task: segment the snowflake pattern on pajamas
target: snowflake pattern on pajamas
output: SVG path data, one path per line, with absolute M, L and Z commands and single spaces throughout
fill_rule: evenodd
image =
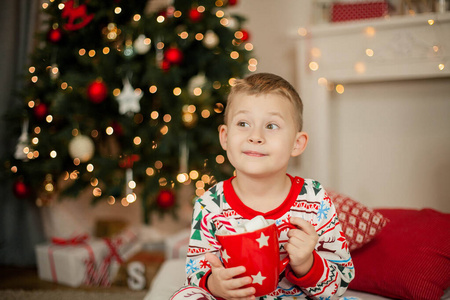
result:
M 320 220 L 327 218 L 328 210 L 329 212 L 330 208 L 325 201 L 322 201 L 320 207 L 317 213 L 317 215 L 318 221 L 322 221 Z
M 188 263 L 186 265 L 186 270 L 187 274 L 191 274 L 199 270 L 199 269 L 196 265 L 197 261 L 190 259 Z

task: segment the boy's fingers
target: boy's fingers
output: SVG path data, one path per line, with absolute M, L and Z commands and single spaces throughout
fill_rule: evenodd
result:
M 316 232 L 314 227 L 312 224 L 305 220 L 301 218 L 296 217 L 292 217 L 290 221 L 291 223 L 291 224 L 295 225 L 301 230 L 307 233 L 307 234 L 311 234 Z
M 241 288 L 246 285 L 248 285 L 252 283 L 252 281 L 251 277 L 245 276 L 246 277 L 234 278 L 227 283 L 228 284 L 227 287 L 231 290 L 236 290 Z M 252 295 L 252 293 L 248 294 L 246 295 Z M 245 294 L 242 294 L 242 296 L 245 296 Z M 248 293 L 248 288 L 247 291 Z
M 245 267 L 241 266 L 237 266 L 239 267 L 227 268 L 225 269 L 224 274 L 227 278 L 232 278 L 237 276 L 245 272 Z
M 245 272 L 246 270 L 244 266 L 241 266 L 229 268 L 225 268 L 219 258 L 215 255 L 211 253 L 206 253 L 205 256 L 206 260 L 210 263 L 212 269 L 224 269 L 222 270 L 221 271 L 221 277 L 224 278 L 230 279 L 241 274 Z M 240 286 L 251 283 L 251 278 L 249 277 L 245 277 L 237 279 L 235 281 L 241 281 L 241 283 L 237 285 Z
M 206 253 L 205 256 L 206 260 L 210 263 L 211 267 L 216 268 L 223 268 L 222 262 L 220 260 L 217 256 L 211 253 Z
M 234 298 L 239 299 L 254 299 L 253 295 L 256 293 L 255 288 L 251 287 L 243 289 L 238 289 L 231 292 L 231 296 Z

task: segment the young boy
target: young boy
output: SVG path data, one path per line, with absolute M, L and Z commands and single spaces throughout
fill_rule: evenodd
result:
M 340 226 L 334 206 L 321 185 L 315 181 L 286 174 L 290 157 L 299 156 L 305 149 L 309 137 L 302 129 L 302 102 L 298 94 L 290 84 L 282 78 L 272 74 L 263 73 L 252 75 L 242 80 L 237 80 L 229 95 L 225 115 L 225 125 L 220 126 L 219 133 L 220 142 L 235 170 L 235 176 L 217 184 L 195 201 L 190 241 L 186 265 L 188 287 L 183 288 L 185 295 L 201 295 L 206 299 L 254 299 L 255 288 L 246 286 L 252 282 L 252 277 L 236 277 L 246 271 L 244 266 L 226 269 L 219 258 L 219 253 L 211 247 L 198 225 L 197 216 L 209 213 L 222 214 L 239 223 L 259 215 L 267 219 L 273 219 L 278 224 L 289 222 L 297 227 L 281 234 L 280 241 L 280 256 L 289 256 L 290 262 L 279 282 L 276 291 L 259 299 L 276 299 L 280 297 L 292 299 L 308 299 L 312 298 L 329 299 L 343 294 L 354 275 L 353 266 L 345 238 Z M 179 291 L 172 299 L 177 299 L 183 292 Z

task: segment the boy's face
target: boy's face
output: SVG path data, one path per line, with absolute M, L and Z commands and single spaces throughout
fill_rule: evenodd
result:
M 228 112 L 227 125 L 221 126 L 219 134 L 221 145 L 226 150 L 229 161 L 235 167 L 237 174 L 242 173 L 253 176 L 285 175 L 290 157 L 300 155 L 306 147 L 307 137 L 306 133 L 297 131 L 294 105 L 288 100 L 279 95 L 274 94 L 258 95 L 237 94 L 231 103 Z

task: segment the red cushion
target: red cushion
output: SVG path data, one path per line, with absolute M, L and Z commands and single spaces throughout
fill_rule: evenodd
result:
M 446 214 L 430 209 L 417 210 L 407 209 L 377 209 L 381 214 L 387 217 L 390 221 L 379 235 L 374 238 L 371 243 L 353 252 L 352 257 L 356 272 L 354 280 L 350 284 L 350 289 L 367 292 L 398 299 L 425 299 L 429 300 L 440 299 L 445 291 L 450 285 L 450 214 Z
M 349 250 L 352 251 L 361 247 L 366 244 L 374 238 L 386 224 L 388 220 L 383 215 L 344 195 L 329 190 L 328 195 L 335 206 L 341 226 L 349 246 Z

